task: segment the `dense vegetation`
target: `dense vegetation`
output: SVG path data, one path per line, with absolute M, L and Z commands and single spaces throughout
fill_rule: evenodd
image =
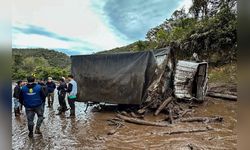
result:
M 36 78 L 41 79 L 47 78 L 49 76 L 53 77 L 54 79 L 58 79 L 63 76 L 65 76 L 69 73 L 70 67 L 70 58 L 66 54 L 52 50 L 44 49 L 13 49 L 12 54 L 12 79 L 24 79 L 27 75 L 31 75 L 32 74 L 36 76 Z
M 127 46 L 116 48 L 109 51 L 105 51 L 104 53 L 120 52 L 129 51 L 139 51 L 150 50 L 170 46 L 174 49 L 176 54 L 179 59 L 184 59 L 189 58 L 195 52 L 199 55 L 200 59 L 208 61 L 211 65 L 215 66 L 219 66 L 234 62 L 236 61 L 237 39 L 237 0 L 193 0 L 193 4 L 187 13 L 184 9 L 177 10 L 172 14 L 171 18 L 165 20 L 162 24 L 151 29 L 147 32 L 145 41 L 137 41 Z

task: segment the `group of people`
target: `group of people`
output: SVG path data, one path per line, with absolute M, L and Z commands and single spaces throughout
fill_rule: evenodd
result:
M 33 137 L 34 121 L 35 113 L 38 117 L 35 130 L 35 134 L 41 134 L 40 127 L 42 123 L 44 118 L 44 114 L 46 99 L 47 98 L 48 107 L 53 109 L 54 97 L 54 92 L 57 87 L 58 95 L 59 106 L 57 115 L 61 115 L 68 110 L 65 99 L 67 94 L 68 103 L 70 107 L 70 117 L 75 117 L 75 104 L 77 93 L 77 84 L 72 75 L 68 75 L 68 77 L 66 80 L 63 76 L 59 81 L 59 85 L 58 86 L 53 82 L 51 77 L 48 77 L 46 84 L 44 80 L 41 80 L 37 83 L 34 76 L 27 76 L 27 82 L 18 81 L 13 93 L 14 103 L 14 110 L 15 116 L 19 116 L 23 106 L 24 106 L 28 122 L 29 137 Z

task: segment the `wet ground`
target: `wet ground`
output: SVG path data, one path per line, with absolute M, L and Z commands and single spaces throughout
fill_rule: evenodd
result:
M 99 149 L 164 149 L 162 150 L 169 149 L 218 149 L 236 149 L 237 145 L 237 134 L 236 130 L 237 116 L 237 102 L 206 98 L 208 100 L 195 109 L 193 116 L 210 116 L 219 115 L 223 117 L 224 121 L 221 123 L 210 123 L 206 124 L 202 123 L 181 123 L 175 124 L 169 127 L 159 127 L 139 125 L 127 123 L 122 127 L 113 135 L 106 134 L 111 130 L 115 128 L 114 126 L 109 126 L 107 120 L 115 117 L 117 107 L 113 106 L 99 112 L 94 112 L 93 107 L 89 107 L 88 112 L 84 112 L 86 104 L 77 102 L 76 105 L 76 118 L 68 118 L 69 112 L 61 116 L 56 115 L 58 104 L 57 97 L 55 96 L 54 108 L 45 108 L 45 118 L 41 128 L 43 135 L 34 135 L 33 139 L 28 138 L 27 122 L 24 111 L 20 117 L 15 117 L 13 112 L 12 127 L 12 145 L 13 149 L 33 149 L 37 150 L 42 149 L 68 149 L 72 150 L 77 149 Z M 188 130 L 206 127 L 211 126 L 214 130 L 205 132 L 195 133 L 175 134 L 173 135 L 163 134 L 169 131 Z M 148 120 L 160 120 L 162 116 L 161 115 L 156 117 L 149 114 L 144 118 Z

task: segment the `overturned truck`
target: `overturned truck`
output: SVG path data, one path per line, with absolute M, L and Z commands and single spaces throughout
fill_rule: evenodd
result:
M 81 55 L 71 56 L 71 62 L 72 64 L 71 71 L 75 78 L 78 84 L 78 101 L 83 102 L 95 102 L 99 103 L 102 102 L 116 104 L 141 104 L 147 101 L 151 101 L 153 97 L 165 97 L 171 95 L 176 91 L 175 95 L 177 98 L 194 99 L 192 98 L 203 100 L 203 97 L 206 90 L 207 74 L 207 63 L 198 63 L 192 62 L 191 68 L 189 71 L 190 65 L 188 61 L 185 70 L 185 66 L 178 67 L 179 61 L 176 66 L 175 57 L 172 49 L 168 47 L 166 48 L 150 51 L 127 53 L 105 54 Z M 205 73 L 199 73 L 199 69 L 205 71 Z M 184 72 L 183 76 L 179 73 Z M 193 72 L 191 74 L 187 71 Z M 204 67 L 198 67 L 200 66 L 206 66 Z

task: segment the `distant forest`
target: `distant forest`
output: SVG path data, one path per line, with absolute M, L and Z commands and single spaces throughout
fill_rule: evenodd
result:
M 48 77 L 49 76 L 53 77 L 55 79 L 59 79 L 60 77 L 68 75 L 70 70 L 70 60 L 69 56 L 63 53 L 52 50 L 39 48 L 40 49 L 14 49 L 16 48 L 12 49 L 12 79 L 23 79 L 28 75 L 34 74 L 35 75 L 37 79 L 43 79 Z

